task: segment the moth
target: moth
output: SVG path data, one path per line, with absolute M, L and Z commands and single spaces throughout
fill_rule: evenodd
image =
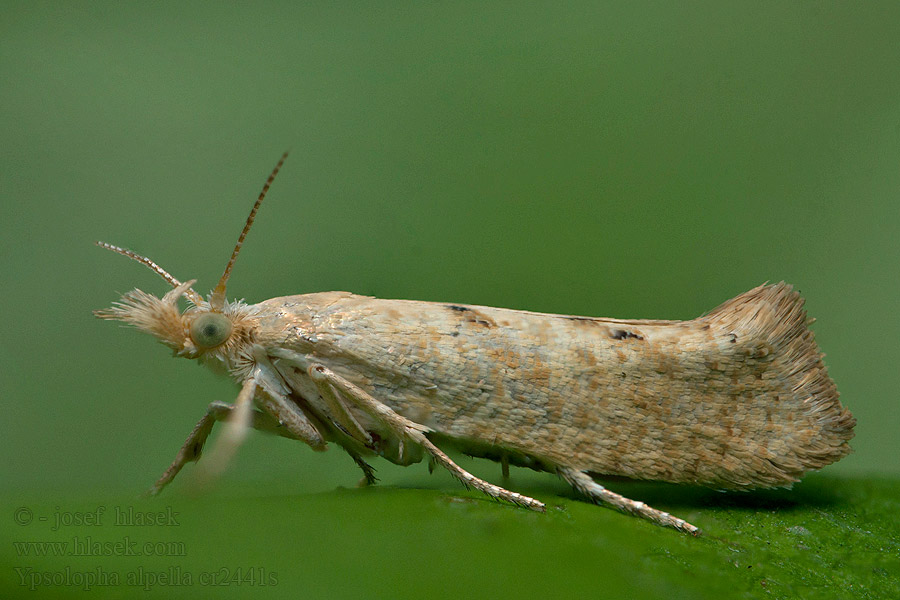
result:
M 835 462 L 847 454 L 856 419 L 842 405 L 813 337 L 801 297 L 786 283 L 759 286 L 690 321 L 632 320 L 561 315 L 460 304 L 380 299 L 343 292 L 324 292 L 274 298 L 255 304 L 226 300 L 226 286 L 236 259 L 266 193 L 288 154 L 284 154 L 270 175 L 252 209 L 219 282 L 206 299 L 192 289 L 196 280 L 181 282 L 147 257 L 101 241 L 97 244 L 146 265 L 173 286 L 162 298 L 135 289 L 95 316 L 126 322 L 156 337 L 179 357 L 194 359 L 231 376 L 241 388 L 234 403 L 213 402 L 150 493 L 159 493 L 188 462 L 197 461 L 217 420 L 226 426 L 207 461 L 212 476 L 222 470 L 250 427 L 300 441 L 320 452 L 331 442 L 345 449 L 371 484 L 377 479 L 366 457 L 378 456 L 404 466 L 426 459 L 449 470 L 459 481 L 492 497 L 539 511 L 546 510 L 542 502 L 479 479 L 456 464 L 440 446 L 501 462 L 505 477 L 510 464 L 558 474 L 585 497 L 693 535 L 701 531 L 686 521 L 606 489 L 593 477 L 607 475 L 737 490 L 789 486 L 807 472 Z M 183 312 L 177 305 L 181 296 L 190 304 Z

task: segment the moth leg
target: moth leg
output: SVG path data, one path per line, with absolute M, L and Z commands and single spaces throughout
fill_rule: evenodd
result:
M 369 434 L 349 411 L 343 400 L 336 392 L 332 383 L 325 379 L 319 378 L 312 378 L 319 392 L 320 396 L 324 399 L 330 410 L 329 414 L 337 425 L 346 433 L 364 445 L 371 448 L 373 441 Z
M 301 441 L 307 444 L 315 451 L 323 451 L 327 449 L 327 444 L 322 433 L 314 425 L 299 406 L 287 396 L 290 392 L 275 368 L 264 348 L 258 345 L 254 345 L 251 350 L 257 367 L 254 371 L 254 375 L 258 380 L 259 387 L 264 393 L 257 395 L 256 400 L 257 406 L 275 418 L 281 426 L 285 427 Z
M 211 403 L 204 417 L 197 423 L 171 464 L 148 491 L 147 495 L 156 495 L 177 476 L 186 463 L 199 460 L 204 446 L 216 421 L 226 421 L 228 425 L 211 466 L 216 467 L 211 471 L 207 470 L 207 476 L 218 473 L 226 464 L 242 440 L 248 425 L 253 425 L 255 420 L 252 408 L 253 395 L 256 389 L 256 382 L 252 379 L 247 379 L 244 384 L 233 407 L 222 403 Z
M 204 446 L 216 421 L 224 421 L 230 418 L 234 411 L 234 407 L 220 402 L 213 402 L 208 407 L 206 413 L 195 426 L 182 446 L 171 464 L 148 491 L 147 495 L 156 495 L 167 485 L 172 481 L 187 463 L 199 460 Z M 250 413 L 251 425 L 256 426 L 257 422 L 257 415 Z
M 374 473 L 375 469 L 370 465 L 358 454 L 347 449 L 348 453 L 354 461 L 361 469 L 365 475 L 358 483 L 358 487 L 364 487 L 370 485 L 374 485 L 378 480 Z
M 323 451 L 327 449 L 327 444 L 323 436 L 298 408 L 286 397 L 272 390 L 265 389 L 263 394 L 257 395 L 256 400 L 258 406 L 275 420 L 277 429 L 286 430 L 286 434 L 280 431 L 276 433 L 285 437 L 290 437 L 306 443 L 315 451 Z
M 312 378 L 321 397 L 324 399 L 330 410 L 329 414 L 336 425 L 348 435 L 352 437 L 365 446 L 372 448 L 373 441 L 370 435 L 350 412 L 345 403 L 329 381 L 319 378 Z M 357 453 L 345 448 L 347 452 L 364 473 L 364 478 L 359 482 L 358 486 L 374 485 L 377 481 L 373 467 L 364 461 L 362 457 Z
M 253 429 L 294 440 L 300 440 L 298 436 L 288 430 L 273 417 L 269 414 L 255 409 L 252 413 L 252 421 L 250 425 Z M 208 411 L 214 413 L 214 420 L 219 422 L 226 421 L 234 408 L 232 405 L 219 401 L 214 401 L 208 406 Z
M 284 407 L 264 393 L 257 396 L 257 400 L 269 412 L 251 411 L 249 425 L 255 429 L 272 433 L 292 439 L 303 441 L 316 450 L 324 449 L 325 443 L 321 436 L 302 415 L 290 414 L 296 411 Z M 198 461 L 203 449 L 216 421 L 229 421 L 235 411 L 235 407 L 222 402 L 213 402 L 207 407 L 207 412 L 194 427 L 171 464 L 148 491 L 146 495 L 156 495 L 173 480 L 187 463 Z M 284 419 L 279 417 L 283 414 L 287 414 Z
M 607 503 L 623 511 L 649 520 L 659 525 L 673 528 L 685 533 L 697 536 L 701 534 L 701 530 L 697 527 L 668 513 L 653 508 L 640 501 L 635 501 L 610 491 L 596 482 L 586 473 L 575 469 L 559 466 L 558 471 L 560 475 L 578 491 L 597 503 Z
M 199 486 L 204 486 L 219 476 L 225 469 L 244 440 L 253 418 L 253 401 L 257 388 L 257 382 L 255 378 L 248 378 L 244 382 L 225 423 L 224 429 L 217 440 L 213 451 L 205 462 L 200 465 L 195 475 L 195 480 Z
M 336 390 L 343 394 L 373 417 L 388 425 L 401 440 L 407 439 L 422 446 L 434 460 L 445 468 L 466 486 L 470 486 L 496 499 L 504 500 L 534 510 L 543 512 L 546 508 L 544 504 L 536 500 L 489 483 L 474 476 L 457 465 L 442 451 L 433 444 L 424 434 L 426 428 L 405 418 L 361 389 L 322 365 L 313 365 L 307 370 L 313 380 L 325 380 L 332 384 Z
M 287 429 L 268 413 L 255 409 L 252 413 L 252 420 L 250 426 L 255 430 L 273 434 L 289 439 L 302 441 L 298 436 Z M 214 413 L 215 421 L 225 421 L 234 409 L 232 405 L 219 401 L 214 401 L 209 405 L 208 410 Z
M 157 495 L 165 486 L 169 484 L 187 463 L 199 460 L 204 445 L 212 429 L 215 422 L 230 413 L 230 407 L 227 413 L 222 412 L 211 403 L 206 413 L 195 426 L 184 443 L 171 464 L 146 493 L 148 495 Z

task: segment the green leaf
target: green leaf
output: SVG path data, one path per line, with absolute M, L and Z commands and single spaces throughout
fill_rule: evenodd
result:
M 541 514 L 496 502 L 438 479 L 441 489 L 379 486 L 302 495 L 262 493 L 233 483 L 199 499 L 174 493 L 147 501 L 116 497 L 70 500 L 45 498 L 4 502 L 12 507 L 3 521 L 3 535 L 14 543 L 2 545 L 5 568 L 0 583 L 4 596 L 20 596 L 30 589 L 50 595 L 81 595 L 86 587 L 99 598 L 144 593 L 170 598 L 204 595 L 333 598 L 582 597 L 681 598 L 900 598 L 900 532 L 896 517 L 900 504 L 900 482 L 893 480 L 853 479 L 814 475 L 790 490 L 724 494 L 695 488 L 631 482 L 609 483 L 610 488 L 691 521 L 705 531 L 698 539 L 579 499 L 560 482 L 514 471 L 513 487 L 548 502 L 548 513 Z M 68 553 L 56 556 L 46 544 L 40 552 L 31 542 L 67 543 Z M 115 555 L 115 549 L 129 546 L 143 555 Z M 18 524 L 23 507 L 33 516 L 28 524 Z M 137 517 L 155 524 L 135 524 Z M 71 555 L 80 543 L 81 555 Z

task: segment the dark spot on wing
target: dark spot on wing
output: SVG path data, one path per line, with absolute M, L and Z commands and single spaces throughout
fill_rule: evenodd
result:
M 620 340 L 625 339 L 631 339 L 644 340 L 643 336 L 627 330 L 623 329 L 610 329 L 610 337 L 614 339 Z
M 488 328 L 494 327 L 496 324 L 490 317 L 474 309 L 468 307 L 456 305 L 445 305 L 450 310 L 459 313 L 464 322 L 469 323 Z
M 574 316 L 562 316 L 564 319 L 581 323 L 588 324 L 598 324 L 599 322 L 598 320 L 592 317 Z

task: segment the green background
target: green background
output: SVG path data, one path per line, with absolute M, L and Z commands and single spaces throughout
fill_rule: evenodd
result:
M 148 595 L 185 598 L 212 593 L 195 581 L 200 573 L 243 569 L 244 582 L 211 590 L 238 597 L 542 597 L 600 594 L 611 597 L 898 597 L 900 463 L 897 459 L 900 215 L 900 3 L 452 3 L 276 3 L 231 7 L 215 3 L 0 3 L 0 62 L 3 327 L 0 461 L 0 594 L 22 596 L 21 571 L 70 574 L 38 589 L 47 596 L 86 596 L 70 573 L 101 569 L 108 573 L 160 572 L 175 566 L 196 578 L 191 586 L 154 585 Z M 228 293 L 254 302 L 280 295 L 339 289 L 364 294 L 623 318 L 691 318 L 766 280 L 788 280 L 803 292 L 832 376 L 858 421 L 853 455 L 787 491 L 735 494 L 625 481 L 610 487 L 694 522 L 710 535 L 696 540 L 578 500 L 557 478 L 514 469 L 509 487 L 550 503 L 545 516 L 488 501 L 420 464 L 404 469 L 376 461 L 381 486 L 357 490 L 358 471 L 338 448 L 321 455 L 284 439 L 252 434 L 218 488 L 194 497 L 186 476 L 152 502 L 134 498 L 162 472 L 209 401 L 234 399 L 234 384 L 178 359 L 146 336 L 91 317 L 134 286 L 161 295 L 167 285 L 141 266 L 92 246 L 98 238 L 147 254 L 181 279 L 199 278 L 198 291 L 214 286 L 259 187 L 283 150 L 292 150 L 236 266 Z M 182 543 L 180 557 L 27 557 L 15 543 L 77 538 Z M 177 511 L 178 526 L 114 527 L 112 513 L 128 509 Z M 102 525 L 52 528 L 52 522 L 102 507 Z M 462 466 L 499 484 L 498 466 L 460 456 Z M 126 596 L 142 589 L 123 585 L 93 588 L 91 595 Z M 251 580 L 248 571 L 276 575 L 273 586 Z

